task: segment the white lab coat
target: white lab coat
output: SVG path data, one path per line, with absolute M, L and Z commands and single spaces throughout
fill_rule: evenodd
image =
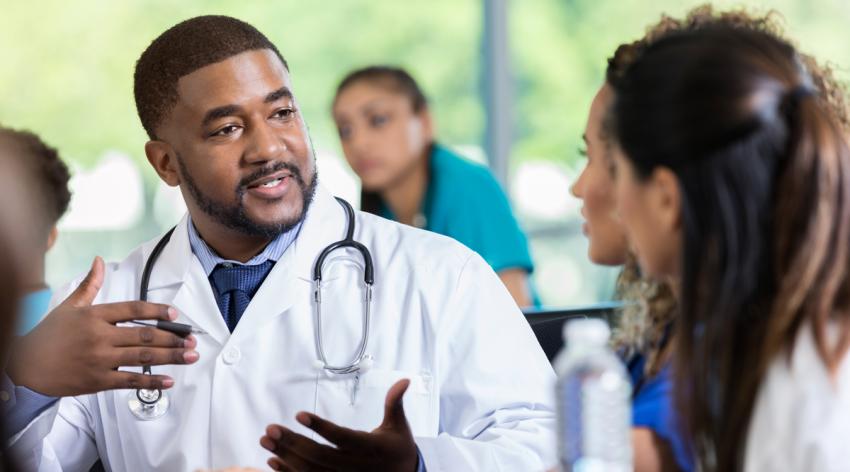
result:
M 806 321 L 798 332 L 790 358 L 785 352 L 772 361 L 758 392 L 749 426 L 745 454 L 744 470 L 748 472 L 794 472 L 798 471 L 841 472 L 850 471 L 850 457 L 847 452 L 850 445 L 850 354 L 845 354 L 834 374 L 830 375 L 817 350 L 811 324 Z M 827 329 L 827 337 L 831 343 L 829 349 L 834 349 L 840 331 L 836 324 Z
M 166 415 L 153 421 L 138 421 L 128 409 L 128 389 L 63 399 L 11 439 L 12 452 L 29 468 L 43 470 L 86 471 L 99 455 L 108 470 L 125 471 L 155 470 L 179 471 L 240 465 L 264 468 L 270 454 L 258 444 L 267 424 L 279 423 L 301 433 L 317 437 L 293 420 L 297 411 L 308 411 L 350 428 L 369 431 L 381 423 L 386 392 L 397 379 L 408 378 L 413 382 L 404 398 L 406 415 L 429 472 L 445 470 L 516 471 L 541 470 L 554 463 L 553 371 L 522 315 L 496 275 L 477 254 L 447 238 L 356 211 L 355 238 L 371 250 L 375 267 L 372 325 L 367 354 L 374 356 L 374 367 L 362 375 L 355 405 L 350 405 L 352 376 L 333 376 L 316 367 L 315 315 L 310 272 L 321 249 L 345 236 L 346 213 L 320 185 L 297 239 L 279 260 L 247 308 L 234 332 L 229 334 L 200 263 L 190 250 L 185 217 L 179 224 L 152 272 L 148 300 L 175 306 L 181 322 L 194 324 L 210 334 L 198 336 L 200 359 L 195 365 L 155 367 L 153 372 L 173 376 L 176 385 L 168 391 L 172 406 Z M 324 264 L 323 342 L 331 364 L 348 364 L 360 339 L 363 302 L 362 264 L 356 251 L 338 252 Z M 142 268 L 157 240 L 142 245 L 121 263 L 107 265 L 105 282 L 95 303 L 137 300 Z M 63 300 L 79 281 L 56 295 Z

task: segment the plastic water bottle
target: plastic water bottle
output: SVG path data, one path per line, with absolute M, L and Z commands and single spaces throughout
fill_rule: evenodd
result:
M 560 466 L 564 472 L 624 472 L 633 470 L 631 436 L 631 384 L 623 364 L 608 345 L 610 330 L 606 322 L 599 319 L 582 319 L 568 322 L 564 327 L 565 348 L 560 352 L 555 362 L 555 369 L 558 375 L 557 390 L 559 453 Z

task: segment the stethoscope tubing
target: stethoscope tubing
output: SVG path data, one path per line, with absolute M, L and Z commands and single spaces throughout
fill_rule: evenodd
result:
M 347 225 L 345 239 L 332 243 L 321 251 L 313 267 L 314 297 L 316 304 L 316 343 L 318 352 L 323 369 L 333 374 L 341 375 L 359 372 L 363 367 L 364 356 L 368 345 L 371 314 L 372 288 L 374 281 L 374 268 L 371 254 L 367 247 L 354 239 L 355 221 L 354 211 L 351 205 L 342 198 L 335 197 L 346 213 Z M 364 281 L 366 285 L 365 310 L 362 326 L 363 332 L 354 360 L 348 366 L 333 366 L 328 364 L 323 344 L 322 331 L 321 296 L 322 266 L 329 255 L 334 251 L 342 248 L 352 248 L 360 253 L 364 261 Z M 162 252 L 169 241 L 176 227 L 172 227 L 160 240 L 154 248 L 144 266 L 140 283 L 139 299 L 147 302 L 150 278 L 154 267 Z M 157 389 L 153 400 L 145 398 L 141 389 L 136 389 L 136 396 L 137 400 L 147 406 L 154 406 L 162 397 L 162 391 Z M 143 373 L 151 375 L 151 366 L 143 366 Z

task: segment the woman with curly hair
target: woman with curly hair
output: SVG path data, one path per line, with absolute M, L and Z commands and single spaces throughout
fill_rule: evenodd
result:
M 833 90 L 805 64 L 811 63 L 773 32 L 720 22 L 666 34 L 646 45 L 615 82 L 614 123 L 617 212 L 644 274 L 668 281 L 675 291 L 678 305 L 671 336 L 675 398 L 697 462 L 702 470 L 846 470 L 846 440 L 850 435 L 850 172 L 845 109 L 830 101 Z

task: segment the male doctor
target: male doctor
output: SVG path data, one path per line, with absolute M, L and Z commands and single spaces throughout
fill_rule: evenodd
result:
M 166 184 L 180 187 L 189 213 L 176 227 L 152 269 L 147 299 L 176 312 L 178 321 L 206 330 L 182 346 L 160 347 L 150 364 L 193 364 L 155 366 L 148 386 L 165 387 L 171 405 L 163 416 L 145 421 L 138 419 L 127 405 L 141 376 L 117 389 L 63 398 L 40 411 L 11 440 L 11 449 L 27 466 L 44 470 L 84 471 L 99 457 L 108 470 L 192 470 L 199 467 L 262 466 L 267 463 L 277 470 L 482 470 L 539 471 L 554 462 L 553 411 L 550 392 L 555 376 L 528 326 L 497 276 L 479 256 L 454 241 L 357 211 L 350 222 L 342 206 L 318 182 L 314 154 L 284 59 L 273 44 L 251 25 L 229 17 L 205 16 L 181 22 L 155 39 L 138 60 L 133 83 L 138 113 L 150 139 L 144 148 L 151 165 Z M 73 283 L 57 300 L 72 292 L 73 306 L 84 306 L 95 291 L 94 305 L 139 300 L 141 275 L 159 238 L 141 246 L 121 262 L 95 267 L 80 291 Z M 319 338 L 329 366 L 353 363 L 363 332 L 365 288 L 363 256 L 354 250 L 333 251 L 322 266 L 321 333 L 312 281 L 314 265 L 323 249 L 344 237 L 352 224 L 354 239 L 370 250 L 374 263 L 374 283 L 366 354 L 371 368 L 351 374 L 335 374 L 322 367 Z M 15 366 L 17 386 L 46 390 L 50 382 L 30 371 L 64 361 L 57 354 Z M 64 354 L 87 353 L 88 346 L 81 342 Z M 140 367 L 121 367 L 122 375 L 140 373 Z M 140 364 L 136 357 L 123 366 Z

